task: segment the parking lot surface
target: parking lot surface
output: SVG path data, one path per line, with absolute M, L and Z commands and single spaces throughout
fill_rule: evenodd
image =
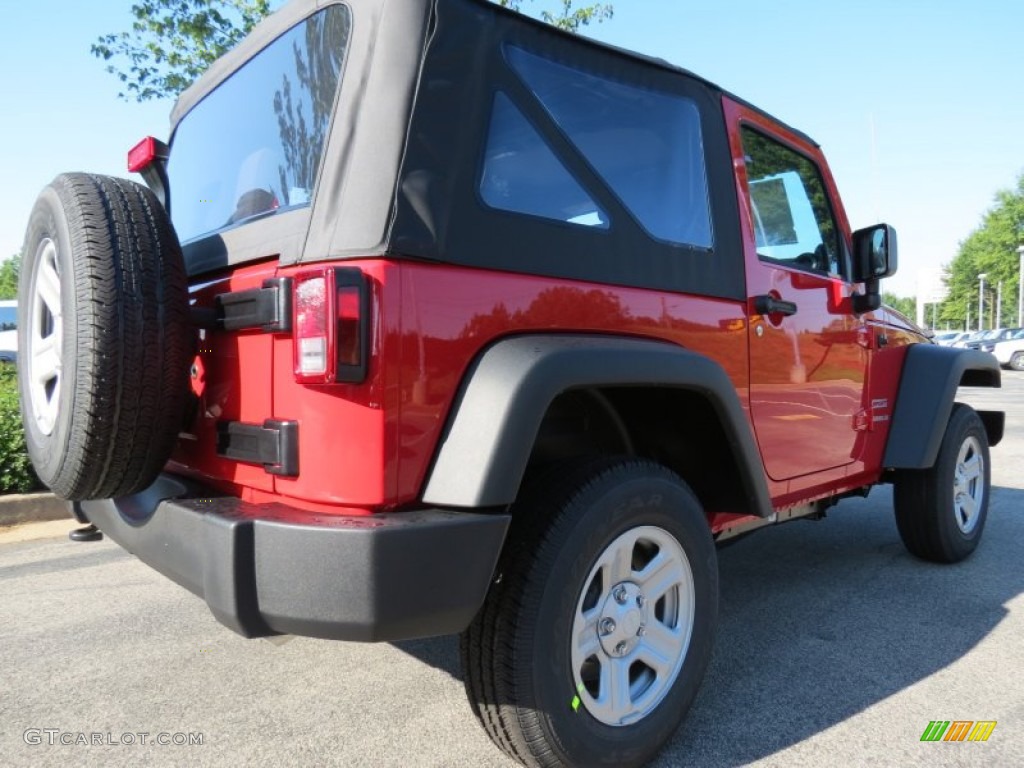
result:
M 965 401 L 1007 410 L 1007 438 L 992 453 L 994 486 L 985 538 L 975 556 L 956 566 L 936 566 L 908 556 L 896 533 L 888 488 L 878 488 L 867 498 L 842 502 L 823 522 L 802 521 L 766 530 L 720 550 L 721 616 L 715 657 L 693 710 L 655 766 L 909 766 L 1024 766 L 1024 405 L 1024 375 L 1006 372 L 1003 390 L 963 392 Z M 366 645 L 295 638 L 281 645 L 242 639 L 216 623 L 203 603 L 108 542 L 75 545 L 51 528 L 42 537 L 0 535 L 0 656 L 0 753 L 5 766 L 183 765 L 510 766 L 476 725 L 463 692 L 454 637 L 387 645 Z M 921 743 L 920 737 L 932 720 L 997 721 L 985 743 Z

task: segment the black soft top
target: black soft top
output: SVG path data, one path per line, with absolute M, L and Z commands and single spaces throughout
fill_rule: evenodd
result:
M 483 0 L 294 0 L 259 24 L 243 42 L 219 60 L 179 98 L 171 114 L 172 145 L 174 128 L 200 100 L 279 36 L 321 8 L 341 3 L 350 6 L 353 20 L 348 51 L 312 204 L 308 209 L 285 213 L 190 243 L 185 252 L 192 274 L 276 254 L 283 265 L 355 257 L 404 257 L 733 298 L 743 297 L 743 266 L 726 264 L 741 253 L 735 187 L 721 106 L 722 89 L 678 66 L 562 31 Z M 588 231 L 488 209 L 479 199 L 479 164 L 496 92 L 505 92 L 524 102 L 530 98 L 503 58 L 506 46 L 519 47 L 557 62 L 638 87 L 686 97 L 700 108 L 715 244 L 707 250 L 662 242 L 649 237 L 607 189 L 597 192 L 617 216 L 609 231 Z M 568 157 L 563 162 L 587 176 L 579 158 Z M 555 146 L 557 128 L 547 126 Z

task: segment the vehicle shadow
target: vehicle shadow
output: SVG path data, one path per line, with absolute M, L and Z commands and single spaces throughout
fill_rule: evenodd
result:
M 899 540 L 892 514 L 891 490 L 877 487 L 869 499 L 844 501 L 824 522 L 797 522 L 762 531 L 719 551 L 720 613 L 716 650 L 702 689 L 688 717 L 653 766 L 735 766 L 768 756 L 831 727 L 956 662 L 991 632 L 1007 613 L 1005 604 L 1024 591 L 1024 570 L 1019 567 L 1018 541 L 1024 540 L 1024 522 L 1016 511 L 1024 507 L 1024 490 L 994 487 L 985 537 L 977 552 L 962 564 L 942 566 L 910 557 Z M 461 679 L 456 639 L 442 638 L 395 644 L 397 648 Z

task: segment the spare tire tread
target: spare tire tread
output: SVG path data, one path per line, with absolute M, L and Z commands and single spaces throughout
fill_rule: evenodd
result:
M 74 331 L 73 343 L 64 343 L 65 365 L 74 364 L 73 389 L 61 403 L 61 418 L 70 419 L 64 445 L 27 430 L 30 451 L 59 451 L 62 458 L 49 476 L 40 475 L 60 497 L 76 500 L 115 497 L 137 492 L 150 485 L 171 454 L 181 426 L 187 392 L 188 366 L 193 344 L 188 319 L 187 279 L 180 247 L 161 205 L 149 190 L 130 181 L 90 174 L 63 174 L 51 186 L 60 203 L 61 212 L 66 221 L 71 253 L 64 255 L 74 285 L 62 274 L 62 291 L 74 293 L 65 304 L 65 332 Z M 75 315 L 71 324 L 66 320 L 69 309 Z

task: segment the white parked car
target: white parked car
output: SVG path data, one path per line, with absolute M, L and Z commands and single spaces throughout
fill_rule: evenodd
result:
M 17 302 L 13 300 L 0 300 L 0 362 L 16 363 L 17 351 Z
M 1010 339 L 997 342 L 993 348 L 992 352 L 1003 367 L 1007 367 L 1019 371 L 1024 371 L 1024 330 L 1020 330 Z
M 957 342 L 967 337 L 970 333 L 966 331 L 948 331 L 944 332 L 936 333 L 933 338 L 933 342 L 942 346 L 952 346 Z

